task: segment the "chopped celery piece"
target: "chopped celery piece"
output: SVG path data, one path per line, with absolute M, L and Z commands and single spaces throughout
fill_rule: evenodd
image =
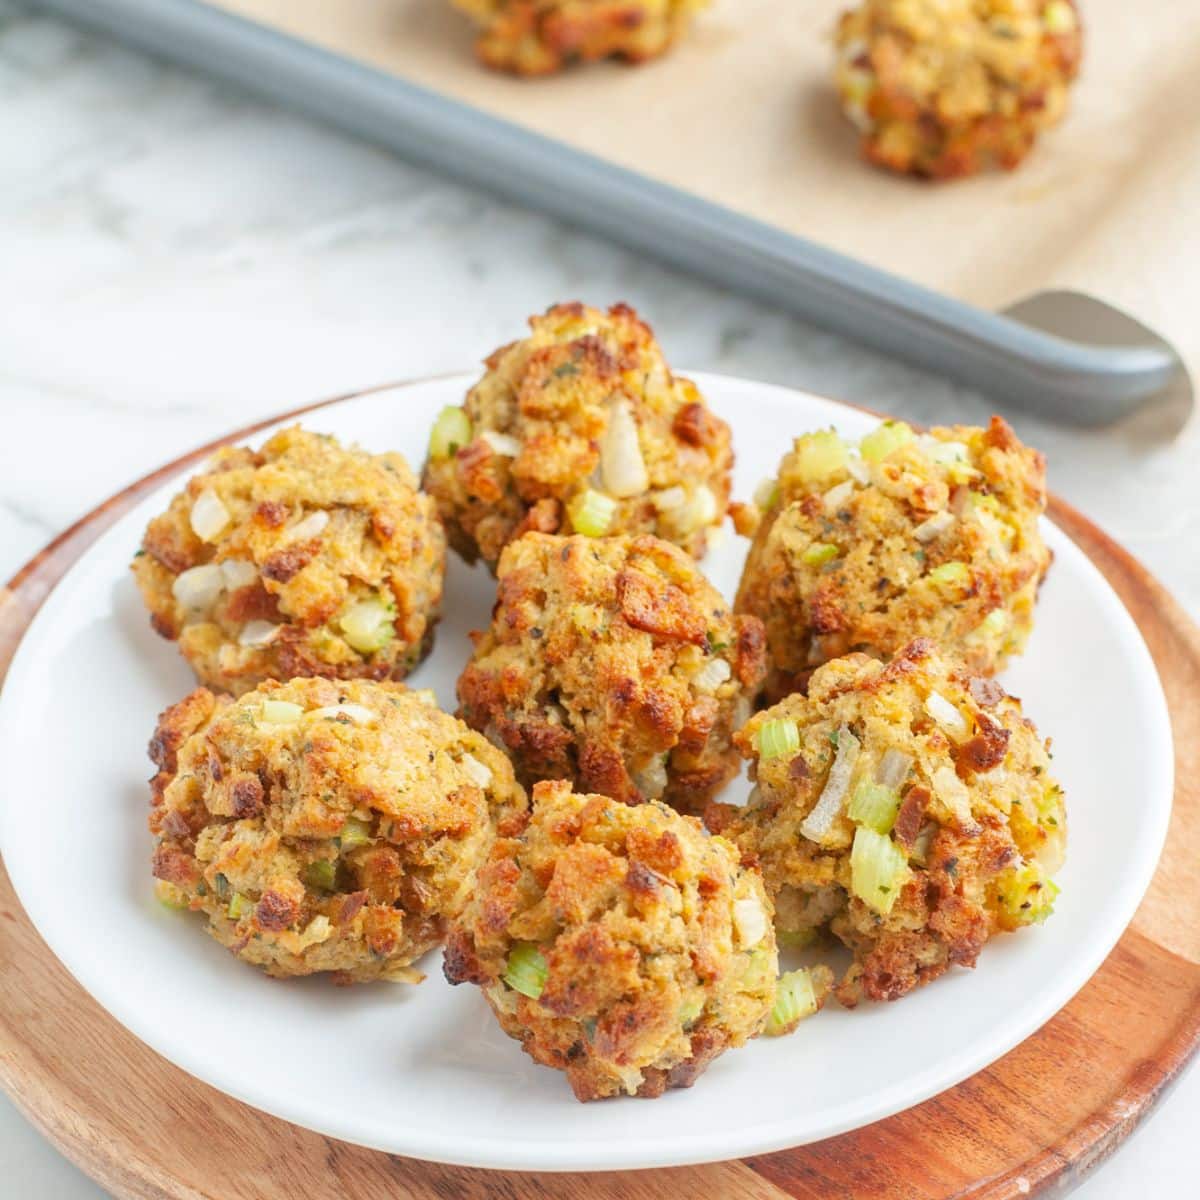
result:
M 860 443 L 860 453 L 863 459 L 869 462 L 879 462 L 903 445 L 914 440 L 914 432 L 905 422 L 886 421 L 873 431 L 863 437 Z
M 769 1036 L 779 1036 L 792 1032 L 799 1022 L 817 1011 L 818 1006 L 810 973 L 806 968 L 784 973 L 778 980 L 774 1004 L 764 1032 Z
M 682 1027 L 687 1027 L 693 1024 L 700 1017 L 705 1005 L 705 1000 L 702 994 L 684 1002 L 681 1006 L 679 1012 L 679 1020 Z
M 900 798 L 896 790 L 866 780 L 857 784 L 846 812 L 851 820 L 880 834 L 890 833 L 898 813 Z
M 999 878 L 994 886 L 995 899 L 1001 910 L 1001 924 L 1007 928 L 1014 928 L 1024 925 L 1042 923 L 1052 914 L 1055 900 L 1060 890 L 1052 880 L 1044 876 L 1041 870 L 1031 862 Z
M 346 641 L 359 653 L 368 654 L 383 649 L 395 636 L 395 608 L 393 604 L 378 596 L 359 601 L 351 605 L 339 616 L 338 621 Z
M 801 557 L 804 564 L 811 566 L 821 566 L 839 557 L 839 550 L 837 546 L 829 543 L 814 543 L 805 549 Z
M 760 761 L 765 761 L 785 755 L 791 755 L 799 751 L 800 741 L 798 726 L 794 720 L 783 718 L 766 720 L 759 728 L 757 742 Z
M 265 723 L 272 724 L 290 724 L 300 719 L 304 711 L 300 705 L 286 701 L 268 699 L 263 701 L 260 711 L 260 720 Z
M 961 561 L 950 561 L 933 568 L 928 574 L 928 579 L 937 585 L 958 586 L 966 585 L 970 581 L 971 575 L 970 569 L 967 564 Z
M 333 860 L 321 859 L 311 863 L 304 869 L 303 878 L 306 885 L 321 891 L 331 892 L 335 890 L 336 864 Z
M 577 533 L 590 537 L 603 536 L 609 529 L 618 509 L 617 501 L 610 497 L 591 488 L 571 498 L 568 504 L 568 513 L 572 527 Z
M 517 943 L 508 956 L 503 981 L 512 989 L 532 999 L 537 999 L 543 991 L 548 975 L 548 968 L 545 960 L 537 946 L 532 943 Z
M 431 432 L 429 447 L 430 457 L 434 459 L 449 458 L 471 441 L 472 433 L 471 421 L 464 410 L 457 406 L 447 406 L 441 410 L 436 419 Z
M 1055 0 L 1047 5 L 1043 13 L 1043 20 L 1046 30 L 1052 34 L 1063 35 L 1071 32 L 1077 27 L 1077 19 L 1074 7 L 1065 0 Z
M 847 457 L 847 446 L 833 430 L 823 430 L 804 435 L 797 439 L 794 444 L 792 469 L 802 482 L 811 482 L 825 479 L 845 468 Z
M 856 831 L 851 853 L 851 891 L 875 911 L 885 915 L 890 912 L 909 873 L 906 857 L 890 838 L 861 825 Z
M 349 819 L 345 824 L 339 836 L 340 847 L 342 851 L 351 850 L 371 842 L 371 833 L 369 825 L 359 820 Z
M 227 912 L 229 918 L 233 920 L 239 920 L 253 910 L 255 902 L 239 892 L 234 892 L 229 901 Z

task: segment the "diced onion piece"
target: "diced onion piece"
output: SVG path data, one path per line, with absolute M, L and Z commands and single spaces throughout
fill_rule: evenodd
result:
M 532 999 L 536 999 L 541 995 L 548 977 L 548 967 L 544 958 L 536 944 L 523 942 L 515 945 L 508 955 L 503 980 L 510 988 Z
M 802 562 L 809 566 L 821 566 L 836 559 L 839 555 L 839 548 L 835 545 L 827 543 L 813 543 L 804 550 L 801 556 Z
M 904 853 L 890 838 L 871 829 L 860 826 L 856 831 L 851 852 L 851 889 L 854 894 L 876 912 L 885 915 L 890 912 L 909 874 L 909 867 Z
M 864 485 L 870 482 L 870 469 L 867 463 L 859 456 L 849 455 L 846 461 L 846 468 L 851 477 L 856 482 Z
M 847 455 L 847 445 L 833 430 L 823 430 L 803 435 L 795 440 L 790 471 L 796 475 L 801 482 L 812 483 L 826 479 L 846 467 Z
M 942 766 L 932 773 L 931 782 L 938 799 L 954 814 L 960 825 L 966 828 L 974 825 L 974 819 L 971 811 L 969 794 L 965 785 L 952 766 Z
M 369 824 L 355 819 L 348 819 L 342 829 L 338 837 L 340 849 L 344 852 L 370 843 L 372 839 Z
M 212 487 L 204 490 L 192 505 L 190 516 L 190 523 L 194 532 L 202 541 L 213 542 L 225 528 L 231 519 L 231 513 Z
M 969 566 L 963 561 L 951 561 L 942 564 L 929 571 L 927 578 L 937 585 L 961 587 L 969 583 L 971 578 L 971 572 Z
M 910 426 L 903 422 L 895 421 L 887 421 L 862 438 L 859 448 L 862 458 L 868 462 L 879 462 L 886 458 L 902 446 L 914 440 L 915 436 Z
M 914 761 L 913 756 L 890 747 L 881 758 L 875 772 L 875 781 L 888 789 L 898 790 L 905 780 Z
M 647 799 L 657 799 L 662 795 L 666 788 L 668 780 L 666 765 L 661 755 L 655 755 L 645 766 L 632 772 L 632 779 L 639 792 Z
M 601 445 L 600 456 L 600 471 L 606 491 L 619 499 L 643 494 L 649 486 L 649 479 L 639 442 L 637 425 L 628 402 L 623 398 L 616 398 L 610 408 L 608 423 Z
M 238 638 L 238 644 L 244 647 L 259 648 L 269 645 L 278 637 L 282 627 L 265 620 L 256 619 L 248 622 L 243 626 Z
M 767 1036 L 780 1036 L 791 1033 L 801 1021 L 815 1013 L 818 1005 L 810 972 L 803 968 L 782 974 L 777 982 L 774 1004 L 764 1031 Z
M 457 406 L 448 406 L 443 408 L 436 419 L 431 432 L 429 447 L 429 454 L 432 459 L 442 459 L 450 457 L 471 442 L 472 434 L 472 424 L 464 409 Z
M 1064 35 L 1073 31 L 1077 25 L 1077 19 L 1074 7 L 1065 0 L 1053 0 L 1046 7 L 1043 13 L 1043 21 L 1047 31 L 1055 35 Z
M 617 511 L 617 502 L 611 497 L 589 488 L 573 497 L 568 504 L 568 514 L 572 527 L 577 533 L 590 537 L 599 537 L 604 535 L 610 528 Z
M 768 926 L 767 915 L 760 901 L 756 898 L 751 897 L 735 900 L 732 910 L 732 918 L 739 945 L 743 948 L 750 948 L 759 944 L 767 934 Z
M 327 719 L 336 720 L 343 717 L 356 725 L 367 726 L 374 724 L 377 719 L 377 713 L 365 706 L 354 703 L 341 703 L 310 710 L 309 716 L 316 719 Z
M 196 612 L 206 612 L 215 604 L 225 586 L 224 576 L 219 566 L 210 563 L 187 569 L 177 576 L 172 585 L 172 593 L 175 599 L 183 608 Z
M 773 478 L 768 478 L 761 481 L 755 489 L 753 495 L 754 504 L 764 512 L 772 508 L 779 498 L 779 489 L 777 481 Z
M 520 455 L 522 447 L 520 440 L 513 436 L 490 430 L 486 430 L 479 435 L 482 440 L 487 443 L 494 453 L 501 456 L 515 458 Z
M 309 887 L 319 891 L 332 892 L 336 890 L 336 865 L 334 861 L 329 859 L 320 859 L 311 863 L 304 869 L 303 876 L 304 883 Z
M 229 591 L 235 591 L 255 583 L 259 576 L 256 565 L 252 562 L 239 559 L 225 559 L 219 565 L 225 586 Z
M 464 754 L 459 762 L 472 780 L 479 788 L 485 789 L 492 783 L 493 773 L 489 767 L 470 754 Z
M 818 843 L 823 843 L 844 805 L 854 767 L 860 752 L 860 742 L 844 724 L 837 732 L 837 751 L 821 794 L 816 804 L 806 817 L 800 827 L 800 834 Z
M 846 480 L 829 489 L 823 496 L 823 504 L 827 514 L 834 515 L 842 508 L 854 493 L 855 487 L 853 480 Z
M 794 755 L 799 749 L 800 741 L 798 725 L 794 720 L 785 718 L 777 718 L 764 721 L 758 730 L 757 745 L 760 761 L 768 761 L 777 757 Z
M 304 947 L 322 942 L 328 939 L 334 933 L 332 924 L 327 916 L 320 914 L 313 918 L 301 933 L 300 937 Z
M 711 694 L 731 678 L 732 671 L 729 663 L 723 659 L 716 658 L 708 661 L 693 677 L 692 682 L 694 687 L 699 691 Z
M 291 527 L 287 532 L 288 540 L 305 541 L 319 536 L 328 525 L 330 519 L 328 511 L 316 510 Z
M 892 789 L 869 781 L 862 781 L 857 785 L 847 808 L 847 816 L 856 823 L 882 834 L 890 833 L 895 823 L 900 803 L 900 795 Z
M 382 649 L 389 644 L 395 635 L 395 612 L 392 606 L 379 597 L 373 597 L 353 603 L 337 619 L 346 641 L 361 654 L 370 654 Z
M 682 523 L 690 532 L 715 522 L 718 516 L 718 504 L 715 495 L 707 485 L 702 484 L 697 487 L 687 508 L 686 516 Z
M 290 724 L 299 720 L 303 715 L 304 710 L 301 706 L 292 702 L 272 699 L 265 699 L 260 706 L 259 718 L 263 723 L 272 724 Z
M 232 920 L 239 920 L 253 910 L 254 902 L 240 892 L 234 892 L 229 901 L 227 909 L 227 915 Z
M 929 693 L 924 702 L 925 711 L 948 733 L 957 741 L 965 738 L 969 732 L 968 722 L 959 709 L 940 693 L 935 690 Z
M 679 508 L 686 502 L 687 496 L 684 488 L 677 485 L 672 487 L 651 492 L 650 500 L 658 512 L 666 512 Z
M 914 536 L 920 543 L 927 543 L 933 541 L 952 526 L 955 520 L 954 514 L 947 509 L 935 514 L 917 526 L 914 530 Z

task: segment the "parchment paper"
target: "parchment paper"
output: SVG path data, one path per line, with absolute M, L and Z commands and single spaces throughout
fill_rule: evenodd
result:
M 717 0 L 667 58 L 635 68 L 613 63 L 585 65 L 548 79 L 520 80 L 486 71 L 472 56 L 472 24 L 443 0 L 209 0 L 217 6 L 406 79 L 982 307 L 998 309 L 1042 289 L 1073 287 L 1123 308 L 1173 343 L 1194 376 L 1200 373 L 1200 2 L 1193 0 L 1082 0 L 1086 42 L 1083 68 L 1064 124 L 1044 137 L 1019 170 L 940 185 L 893 177 L 859 160 L 856 133 L 839 112 L 830 86 L 831 32 L 843 0 Z

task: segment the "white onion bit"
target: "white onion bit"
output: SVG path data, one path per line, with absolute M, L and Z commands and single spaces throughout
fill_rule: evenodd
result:
M 670 488 L 659 490 L 651 493 L 651 501 L 658 512 L 665 512 L 678 508 L 684 504 L 687 498 L 685 490 L 677 485 Z
M 880 759 L 876 769 L 875 778 L 877 783 L 892 790 L 898 790 L 905 780 L 914 761 L 912 756 L 890 747 Z
M 943 765 L 933 772 L 931 779 L 935 792 L 939 799 L 955 816 L 962 827 L 968 828 L 974 825 L 974 820 L 971 812 L 969 795 L 966 786 L 958 776 L 954 768 Z
M 470 754 L 464 754 L 459 762 L 474 783 L 481 788 L 486 788 L 491 784 L 493 777 L 491 769 Z
M 931 691 L 924 703 L 925 710 L 944 730 L 957 740 L 965 737 L 969 731 L 968 723 L 959 709 L 937 691 Z
M 643 796 L 649 799 L 656 799 L 664 793 L 668 780 L 666 767 L 661 757 L 655 756 L 646 766 L 632 773 L 633 782 Z
M 744 898 L 734 902 L 732 912 L 733 922 L 741 948 L 750 948 L 759 944 L 767 934 L 767 918 L 762 905 L 756 898 Z
M 867 484 L 870 480 L 870 469 L 867 463 L 859 457 L 851 455 L 847 457 L 845 466 L 853 480 L 861 484 Z
M 947 509 L 935 514 L 917 526 L 914 530 L 914 536 L 919 542 L 926 543 L 933 541 L 953 525 L 955 520 L 954 514 Z
M 860 743 L 844 724 L 838 730 L 836 755 L 820 797 L 800 827 L 800 833 L 811 840 L 823 844 L 845 803 L 854 766 L 860 752 Z
M 353 703 L 345 703 L 336 705 L 324 706 L 310 711 L 310 716 L 319 719 L 336 719 L 343 716 L 358 725 L 365 726 L 374 724 L 377 719 L 377 714 L 372 710 L 361 705 Z
M 719 687 L 730 679 L 732 672 L 729 663 L 723 659 L 718 658 L 708 661 L 693 677 L 692 683 L 698 691 L 706 693 L 715 692 Z
M 215 540 L 228 524 L 232 515 L 211 486 L 204 490 L 192 505 L 190 516 L 190 523 L 193 530 L 202 541 L 209 542 Z
M 480 435 L 481 439 L 486 442 L 495 454 L 502 456 L 515 458 L 520 455 L 522 448 L 521 442 L 513 436 L 490 430 L 485 430 Z
M 238 642 L 240 646 L 257 648 L 269 645 L 278 637 L 281 631 L 280 626 L 264 620 L 251 620 L 245 624 L 238 637 Z
M 607 427 L 601 447 L 600 467 L 606 490 L 615 497 L 626 498 L 644 493 L 649 485 L 649 479 L 639 443 L 637 426 L 628 403 L 624 398 L 618 398 L 612 403 Z
M 831 515 L 836 514 L 845 504 L 854 492 L 854 480 L 847 480 L 829 489 L 824 495 L 823 502 L 826 512 Z
M 172 592 L 175 599 L 182 607 L 194 612 L 206 612 L 213 606 L 224 588 L 224 577 L 219 566 L 210 563 L 191 568 L 183 572 L 173 581 Z
M 258 578 L 258 572 L 254 563 L 246 560 L 234 559 L 226 559 L 219 564 L 225 586 L 230 591 L 238 590 L 254 583 Z
M 311 513 L 296 524 L 288 532 L 289 540 L 309 540 L 319 536 L 329 524 L 329 512 L 322 510 L 318 510 Z
M 696 490 L 688 507 L 686 526 L 690 530 L 698 529 L 714 522 L 718 512 L 718 505 L 715 495 L 708 486 L 702 484 Z

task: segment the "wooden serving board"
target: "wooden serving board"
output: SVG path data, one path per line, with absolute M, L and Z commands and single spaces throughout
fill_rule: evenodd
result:
M 1177 789 L 1167 844 L 1157 874 L 1129 929 L 1091 982 L 1043 1028 L 995 1064 L 925 1104 L 859 1130 L 806 1147 L 742 1161 L 680 1169 L 602 1174 L 522 1175 L 446 1167 L 370 1151 L 303 1130 L 231 1099 L 166 1062 L 110 1018 L 60 965 L 31 925 L 0 866 L 0 1083 L 29 1119 L 71 1160 L 121 1200 L 286 1200 L 309 1197 L 481 1200 L 486 1197 L 588 1200 L 671 1200 L 694 1196 L 813 1200 L 1008 1200 L 1068 1188 L 1116 1149 L 1161 1098 L 1200 1043 L 1200 633 L 1163 588 L 1136 561 L 1071 507 L 1054 498 L 1049 514 L 1093 560 L 1127 605 L 1148 643 L 1165 688 L 1175 737 Z M 165 478 L 209 454 L 209 445 L 163 468 L 106 502 L 49 545 L 0 592 L 0 679 L 32 617 L 54 584 L 107 527 Z M 221 440 L 239 440 L 261 424 Z

